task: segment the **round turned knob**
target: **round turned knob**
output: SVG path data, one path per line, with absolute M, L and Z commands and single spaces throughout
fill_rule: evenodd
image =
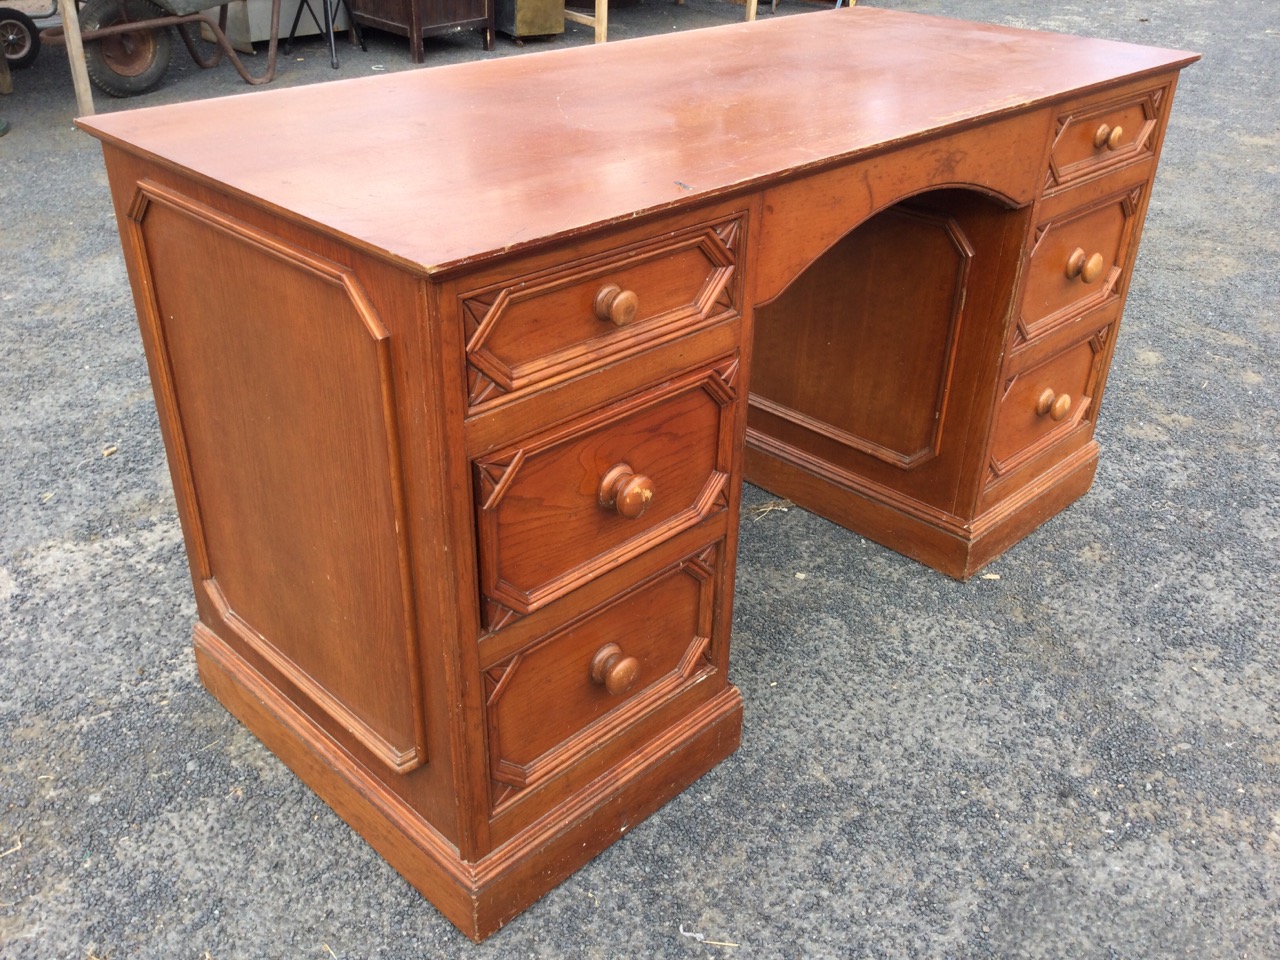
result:
M 604 686 L 609 693 L 616 696 L 627 692 L 635 684 L 639 671 L 639 662 L 635 657 L 624 657 L 621 649 L 616 643 L 608 643 L 600 648 L 593 657 L 591 664 L 591 677 L 594 682 Z
M 1055 391 L 1047 387 L 1039 396 L 1037 400 L 1036 409 L 1037 415 L 1042 416 L 1048 413 L 1052 406 L 1056 397 Z
M 595 297 L 594 306 L 595 312 L 600 320 L 614 323 L 618 326 L 626 326 L 636 320 L 639 307 L 638 296 L 634 291 L 622 289 L 619 285 L 611 283 L 602 286 Z
M 1109 150 L 1116 150 L 1122 142 L 1124 132 L 1122 126 L 1111 127 L 1104 122 L 1097 129 L 1094 136 L 1094 147 L 1100 149 L 1104 147 Z
M 613 509 L 621 516 L 628 519 L 637 519 L 647 511 L 655 495 L 653 481 L 647 476 L 635 473 L 627 463 L 620 463 L 609 469 L 602 479 L 599 490 L 599 504 L 606 509 Z
M 1086 255 L 1083 249 L 1078 247 L 1073 250 L 1068 259 L 1066 267 L 1066 276 L 1072 279 L 1079 278 L 1085 283 L 1094 283 L 1102 274 L 1105 267 L 1105 261 L 1101 253 Z
M 1036 409 L 1037 415 L 1042 416 L 1047 414 L 1055 421 L 1062 421 L 1070 411 L 1072 404 L 1072 398 L 1067 394 L 1058 395 L 1051 388 L 1047 388 L 1037 397 Z

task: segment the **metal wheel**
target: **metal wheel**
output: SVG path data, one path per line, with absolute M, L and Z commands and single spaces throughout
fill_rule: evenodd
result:
M 34 22 L 27 14 L 13 8 L 0 8 L 0 46 L 10 67 L 24 67 L 33 62 L 40 50 L 39 32 Z
M 171 31 L 167 28 L 140 28 L 84 43 L 85 59 L 90 80 L 107 94 L 117 97 L 128 97 L 142 93 L 154 87 L 163 77 L 171 57 Z M 147 0 L 88 0 L 80 11 L 81 32 L 103 28 L 124 22 L 142 21 L 166 16 L 165 12 Z

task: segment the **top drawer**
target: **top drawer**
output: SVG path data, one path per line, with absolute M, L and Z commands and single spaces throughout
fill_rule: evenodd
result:
M 500 280 L 462 293 L 459 298 L 466 339 L 469 409 L 473 412 L 622 357 L 738 313 L 741 304 L 740 285 L 736 272 L 745 215 L 739 213 L 589 256 Z
M 1161 87 L 1101 102 L 1090 101 L 1068 104 L 1057 117 L 1057 135 L 1052 145 L 1048 183 L 1049 190 L 1128 163 L 1153 156 L 1157 140 L 1157 130 L 1167 89 Z

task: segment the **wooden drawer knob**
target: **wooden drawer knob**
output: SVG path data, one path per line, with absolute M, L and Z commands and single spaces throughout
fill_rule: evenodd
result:
M 1075 248 L 1068 258 L 1066 269 L 1067 277 L 1073 279 L 1078 278 L 1085 283 L 1093 283 L 1102 275 L 1105 265 L 1105 260 L 1100 252 L 1088 256 L 1082 248 Z
M 608 470 L 602 479 L 599 489 L 599 502 L 602 507 L 615 510 L 620 516 L 629 519 L 637 519 L 647 511 L 655 495 L 654 485 L 650 478 L 641 474 L 636 474 L 627 463 L 619 463 Z
M 1123 139 L 1124 132 L 1122 126 L 1111 127 L 1104 122 L 1097 129 L 1094 136 L 1094 147 L 1100 149 L 1104 148 L 1114 151 L 1119 147 Z
M 595 297 L 594 306 L 596 314 L 600 320 L 610 322 L 618 326 L 627 326 L 636 320 L 639 307 L 638 296 L 634 291 L 622 289 L 619 285 L 611 283 L 602 286 Z
M 594 682 L 604 686 L 609 693 L 616 696 L 628 692 L 636 681 L 639 671 L 639 662 L 635 657 L 624 657 L 621 648 L 615 643 L 608 643 L 600 648 L 593 657 L 591 664 L 591 677 Z
M 1069 394 L 1057 395 L 1051 388 L 1046 388 L 1037 399 L 1036 412 L 1041 416 L 1048 414 L 1053 421 L 1061 421 L 1067 416 L 1071 409 L 1073 401 Z

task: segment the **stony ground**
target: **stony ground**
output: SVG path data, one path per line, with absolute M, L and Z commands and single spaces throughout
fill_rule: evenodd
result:
M 1180 86 L 1098 436 L 1105 452 L 1093 491 L 968 584 L 952 582 L 800 510 L 770 509 L 772 496 L 751 489 L 744 517 L 732 669 L 749 706 L 742 750 L 479 948 L 468 943 L 198 686 L 188 640 L 193 607 L 172 496 L 96 143 L 71 128 L 75 100 L 62 50 L 48 47 L 0 104 L 13 129 L 0 144 L 0 787 L 0 958 L 58 958 L 669 957 L 1280 958 L 1280 403 L 1280 210 L 1280 6 L 1272 0 L 1112 0 L 1045 4 L 1031 0 L 880 0 L 879 5 L 1204 51 Z M 279 85 L 411 68 L 404 41 L 374 36 L 367 54 L 344 46 L 335 72 L 314 39 L 283 61 Z M 741 9 L 715 0 L 650 1 L 612 13 L 614 38 L 736 20 Z M 229 68 L 200 72 L 180 52 L 159 91 L 100 110 L 245 92 Z M 525 54 L 587 40 L 587 28 L 570 26 L 567 38 L 484 53 L 472 32 L 429 43 L 426 63 Z M 815 6 L 783 0 L 779 15 L 817 15 Z M 858 91 L 808 91 L 796 96 L 856 96 Z

